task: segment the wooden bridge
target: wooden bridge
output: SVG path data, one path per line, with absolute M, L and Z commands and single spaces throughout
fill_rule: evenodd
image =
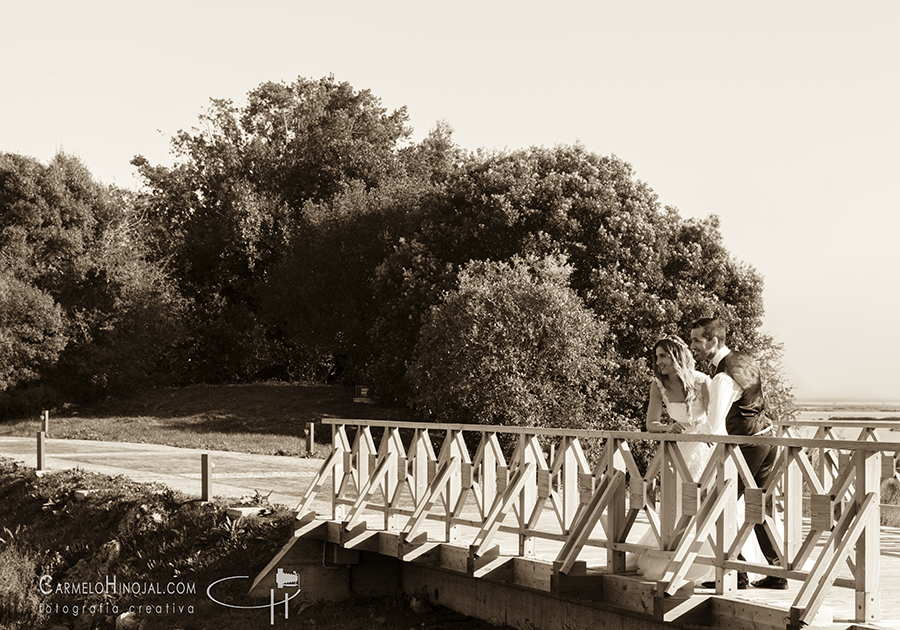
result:
M 896 476 L 900 443 L 879 441 L 875 429 L 900 425 L 823 420 L 813 438 L 792 437 L 795 426 L 786 422 L 775 437 L 704 436 L 356 420 L 326 420 L 333 430 L 333 448 L 297 508 L 295 534 L 255 581 L 252 592 L 276 599 L 281 596 L 274 576 L 295 573 L 308 597 L 339 599 L 351 592 L 398 588 L 466 614 L 515 627 L 540 629 L 701 627 L 758 630 L 808 628 L 900 628 L 900 529 L 880 526 L 880 490 L 883 479 Z M 756 487 L 738 446 L 763 441 L 780 447 L 777 463 L 767 487 Z M 738 551 L 761 523 L 779 551 L 780 567 L 740 560 Z M 677 443 L 696 440 L 713 444 L 712 456 L 698 479 L 691 476 Z M 648 554 L 669 559 L 663 580 L 651 583 L 629 569 L 629 554 Z M 789 590 L 738 589 L 737 571 L 788 578 Z M 696 564 L 715 567 L 716 589 L 703 589 L 682 579 Z M 641 443 L 656 442 L 656 453 L 643 471 L 632 454 Z M 858 427 L 858 439 L 835 439 L 835 427 Z M 316 514 L 313 502 L 330 504 L 330 514 Z M 737 481 L 745 483 L 744 506 L 738 504 Z M 638 544 L 648 527 L 655 533 L 649 545 Z M 714 553 L 699 552 L 707 541 Z

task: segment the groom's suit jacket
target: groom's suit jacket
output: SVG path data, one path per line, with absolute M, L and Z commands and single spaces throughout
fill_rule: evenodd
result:
M 724 373 L 731 377 L 742 390 L 742 394 L 731 406 L 727 413 L 725 422 L 726 430 L 729 435 L 753 435 L 770 427 L 771 423 L 765 415 L 765 404 L 759 366 L 756 362 L 744 353 L 732 350 L 721 359 L 714 374 Z

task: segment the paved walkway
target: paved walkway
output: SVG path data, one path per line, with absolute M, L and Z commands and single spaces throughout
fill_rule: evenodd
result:
M 109 442 L 47 438 L 45 444 L 44 469 L 52 472 L 74 468 L 115 476 L 122 475 L 138 482 L 157 482 L 192 496 L 202 496 L 202 454 L 209 454 L 213 466 L 211 489 L 211 496 L 237 498 L 259 494 L 268 495 L 271 503 L 284 505 L 293 509 L 298 505 L 311 480 L 322 464 L 321 459 L 258 455 L 234 452 L 180 448 L 151 444 Z M 0 457 L 6 457 L 34 468 L 37 464 L 37 438 L 0 437 Z M 323 502 L 313 507 L 320 513 L 330 513 L 330 504 Z

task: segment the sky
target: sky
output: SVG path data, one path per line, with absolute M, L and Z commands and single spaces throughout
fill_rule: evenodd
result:
M 59 150 L 79 157 L 99 181 L 133 189 L 139 184 L 129 160 L 140 153 L 153 164 L 171 165 L 170 137 L 195 126 L 212 98 L 232 99 L 238 107 L 258 84 L 329 76 L 375 94 L 389 111 L 406 105 L 418 141 L 441 119 L 450 124 L 460 147 L 498 150 L 580 143 L 591 152 L 625 159 L 666 205 L 676 207 L 683 217 L 719 216 L 725 245 L 736 258 L 752 266 L 765 278 L 763 331 L 784 345 L 784 370 L 798 400 L 900 400 L 896 366 L 900 358 L 897 312 L 900 308 L 900 219 L 896 189 L 900 162 L 900 2 L 623 0 L 490 1 L 301 1 L 157 0 L 153 2 L 47 1 L 7 3 L 0 12 L 0 151 L 24 154 L 48 163 Z

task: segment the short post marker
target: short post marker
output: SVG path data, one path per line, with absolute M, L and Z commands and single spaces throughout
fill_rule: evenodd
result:
M 212 495 L 212 465 L 209 454 L 201 454 L 201 461 L 202 471 L 201 475 L 202 481 L 201 500 L 205 502 L 209 502 Z
M 306 440 L 307 442 L 306 447 L 307 455 L 312 456 L 314 449 L 314 430 L 315 424 L 312 422 L 308 422 L 306 430 Z
M 44 431 L 39 431 L 37 434 L 37 450 L 36 469 L 39 473 L 45 471 L 45 447 L 46 435 Z
M 49 410 L 44 410 L 42 414 L 42 431 L 49 434 Z

